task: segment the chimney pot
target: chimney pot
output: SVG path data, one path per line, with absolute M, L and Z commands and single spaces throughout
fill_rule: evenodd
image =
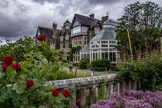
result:
M 102 19 L 103 22 L 107 20 L 108 20 L 108 16 L 103 16 Z
M 93 19 L 94 19 L 94 15 L 96 14 L 90 14 L 89 17 Z

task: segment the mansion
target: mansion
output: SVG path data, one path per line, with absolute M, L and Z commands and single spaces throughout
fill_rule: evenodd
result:
M 84 58 L 88 58 L 91 61 L 95 59 L 109 59 L 112 63 L 116 63 L 118 57 L 118 53 L 115 47 L 117 45 L 115 27 L 117 26 L 117 22 L 108 19 L 108 16 L 104 16 L 100 19 L 96 19 L 94 14 L 89 15 L 89 16 L 90 17 L 77 14 L 75 14 L 71 23 L 67 20 L 64 23 L 61 29 L 58 29 L 56 23 L 53 23 L 53 27 L 52 28 L 40 27 L 37 28 L 36 36 L 41 35 L 45 36 L 45 42 L 53 49 L 59 50 L 63 51 L 63 59 L 64 59 L 68 60 L 68 56 L 70 51 L 70 47 L 75 47 L 80 46 L 81 50 L 78 51 L 73 54 L 73 62 L 78 64 L 80 60 Z

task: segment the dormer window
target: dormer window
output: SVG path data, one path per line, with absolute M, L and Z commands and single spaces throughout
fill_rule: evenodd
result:
M 72 30 L 72 34 L 76 34 L 81 32 L 81 27 L 79 25 L 78 27 L 74 27 Z

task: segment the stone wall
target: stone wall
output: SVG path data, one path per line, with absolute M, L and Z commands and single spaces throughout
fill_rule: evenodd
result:
M 82 100 L 81 104 L 81 108 L 85 108 L 90 107 L 90 105 L 96 102 L 97 94 L 98 91 L 101 91 L 102 87 L 102 84 L 106 83 L 106 95 L 109 96 L 114 92 L 121 92 L 126 89 L 131 89 L 138 90 L 140 87 L 140 82 L 134 81 L 123 81 L 117 80 L 117 76 L 116 74 L 113 74 L 109 75 L 105 75 L 92 77 L 82 78 L 70 79 L 64 80 L 50 81 L 51 84 L 55 85 L 58 90 L 61 91 L 65 88 L 71 87 L 75 87 L 71 90 L 71 98 L 72 102 L 76 103 L 76 92 L 79 91 L 80 91 L 81 94 L 80 99 Z M 105 78 L 108 81 L 106 82 L 105 83 Z

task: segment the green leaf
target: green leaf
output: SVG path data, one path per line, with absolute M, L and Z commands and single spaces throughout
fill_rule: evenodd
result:
M 56 86 L 54 86 L 53 85 L 52 90 L 56 90 Z
M 16 72 L 12 67 L 8 67 L 6 70 L 7 76 L 8 76 L 10 81 L 13 82 L 15 78 L 17 73 Z
M 18 87 L 18 85 L 16 84 L 14 84 L 12 90 L 16 90 Z
M 25 85 L 21 85 L 16 88 L 16 92 L 17 94 L 21 94 L 25 92 L 24 91 L 26 87 Z
M 45 108 L 45 107 L 41 105 L 41 106 L 38 107 L 40 108 Z
M 5 75 L 5 73 L 0 73 L 0 79 L 2 79 Z

